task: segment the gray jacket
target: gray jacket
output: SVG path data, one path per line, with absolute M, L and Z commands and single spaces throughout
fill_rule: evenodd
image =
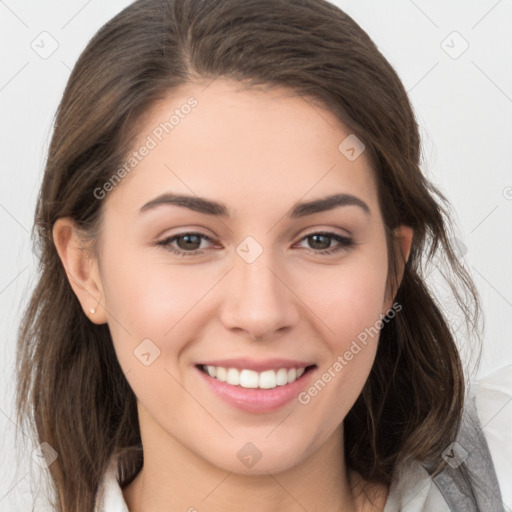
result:
M 490 451 L 477 415 L 474 399 L 468 399 L 466 404 L 460 429 L 454 442 L 447 446 L 442 455 L 447 464 L 443 471 L 434 477 L 430 476 L 425 465 L 415 461 L 410 461 L 398 467 L 391 484 L 384 512 L 501 512 L 505 511 Z

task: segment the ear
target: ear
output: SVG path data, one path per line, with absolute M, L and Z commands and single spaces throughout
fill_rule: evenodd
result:
M 77 226 L 72 218 L 60 218 L 55 222 L 52 233 L 54 243 L 70 284 L 80 303 L 85 313 L 93 323 L 102 324 L 107 322 L 106 309 L 101 305 L 104 298 L 97 259 L 84 245 Z
M 398 250 L 397 259 L 397 274 L 395 282 L 390 282 L 387 291 L 387 295 L 385 303 L 385 310 L 384 314 L 388 311 L 392 304 L 403 277 L 405 266 L 409 258 L 412 244 L 414 231 L 410 226 L 401 225 L 393 230 L 394 237 L 393 242 Z
M 400 281 L 403 274 L 403 268 L 408 260 L 409 258 L 413 237 L 413 230 L 410 226 L 402 225 L 394 230 L 396 239 L 399 245 L 402 258 L 400 272 Z

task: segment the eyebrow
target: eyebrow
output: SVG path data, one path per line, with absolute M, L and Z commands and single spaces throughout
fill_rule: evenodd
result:
M 174 205 L 186 208 L 201 213 L 226 218 L 230 218 L 229 210 L 225 204 L 215 201 L 200 197 L 170 193 L 165 193 L 160 195 L 143 205 L 140 209 L 140 213 L 148 211 L 164 205 Z M 354 195 L 342 193 L 330 195 L 323 198 L 305 202 L 299 202 L 294 205 L 286 215 L 290 218 L 298 218 L 330 210 L 343 206 L 356 206 L 361 208 L 368 215 L 372 215 L 369 206 L 362 200 Z

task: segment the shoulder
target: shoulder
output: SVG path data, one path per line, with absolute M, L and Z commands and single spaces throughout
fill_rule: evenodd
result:
M 98 488 L 94 511 L 95 512 L 130 512 L 125 501 L 118 479 L 118 457 L 112 456 L 108 467 Z
M 429 511 L 442 512 L 450 512 L 451 510 L 448 505 L 442 494 L 425 468 L 417 461 L 411 460 L 401 465 L 395 472 L 395 475 L 391 484 L 385 506 L 383 512 L 425 512 Z
M 390 489 L 384 512 L 427 512 L 431 511 L 442 512 L 504 512 L 503 502 L 490 451 L 477 414 L 473 394 L 466 401 L 462 422 L 456 439 L 443 451 L 442 456 L 446 463 L 445 468 L 433 478 L 422 463 L 411 460 L 403 464 L 396 470 Z

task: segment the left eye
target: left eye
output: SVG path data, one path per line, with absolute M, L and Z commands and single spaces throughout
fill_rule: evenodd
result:
M 203 254 L 205 252 L 199 248 L 202 240 L 213 241 L 210 237 L 200 233 L 189 232 L 176 235 L 166 238 L 156 244 L 178 255 L 183 256 L 191 256 Z M 319 244 L 323 246 L 325 239 L 329 240 L 327 243 L 327 248 L 322 249 L 317 247 L 310 250 L 316 254 L 329 254 L 341 251 L 349 248 L 354 245 L 354 241 L 350 238 L 330 232 L 319 232 L 308 234 L 299 241 L 307 241 L 314 246 Z M 338 245 L 330 247 L 331 239 L 338 241 Z M 178 247 L 171 245 L 176 242 Z
M 327 243 L 328 248 L 320 249 L 312 251 L 318 254 L 330 254 L 342 251 L 350 248 L 355 244 L 354 240 L 348 237 L 342 236 L 335 233 L 327 232 L 320 232 L 318 233 L 311 233 L 306 236 L 301 240 L 309 240 L 309 244 L 313 243 L 313 247 L 318 244 L 323 245 L 322 239 L 328 239 L 329 241 Z M 330 240 L 332 239 L 338 241 L 338 245 L 330 248 Z

